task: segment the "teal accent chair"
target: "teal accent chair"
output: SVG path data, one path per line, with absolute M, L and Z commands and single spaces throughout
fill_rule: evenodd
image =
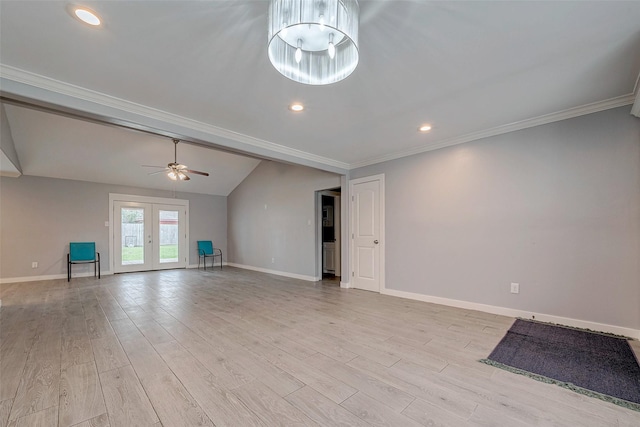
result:
M 67 255 L 67 264 L 68 282 L 71 278 L 71 264 L 81 264 L 94 263 L 94 277 L 97 275 L 100 280 L 100 256 L 99 252 L 96 252 L 95 246 L 95 242 L 71 242 L 69 245 L 69 252 Z
M 200 260 L 203 259 L 204 270 L 206 270 L 206 258 L 212 258 L 212 269 L 215 262 L 215 257 L 220 257 L 220 266 L 222 270 L 222 250 L 218 248 L 213 247 L 212 241 L 197 241 L 198 251 L 198 269 L 200 266 Z

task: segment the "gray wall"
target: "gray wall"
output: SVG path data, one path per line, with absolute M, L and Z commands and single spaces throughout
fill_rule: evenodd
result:
M 386 288 L 640 329 L 640 120 L 629 115 L 629 106 L 615 109 L 357 169 L 351 172 L 352 179 L 384 172 L 386 188 Z M 520 295 L 509 294 L 510 282 L 520 282 Z
M 340 175 L 301 166 L 296 166 L 273 162 L 263 161 L 228 197 L 228 234 L 229 262 L 266 269 L 309 276 L 316 276 L 316 250 L 315 246 L 316 232 L 315 191 L 340 187 Z
M 127 194 L 154 197 L 174 198 L 173 192 L 77 181 L 24 176 L 17 178 L 0 177 L 0 279 L 34 276 L 45 276 L 66 273 L 66 257 L 69 241 L 95 241 L 101 256 L 102 271 L 106 272 L 109 268 L 109 229 L 104 224 L 109 218 L 109 193 Z M 210 240 L 226 252 L 227 234 L 226 197 L 176 192 L 175 198 L 189 200 L 190 244 L 190 264 L 197 264 L 196 240 Z M 31 269 L 31 261 L 38 261 L 38 269 Z M 73 270 L 81 273 L 83 265 Z

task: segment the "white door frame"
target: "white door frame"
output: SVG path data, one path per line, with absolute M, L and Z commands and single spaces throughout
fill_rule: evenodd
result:
M 380 213 L 380 239 L 379 248 L 380 252 L 379 256 L 380 268 L 380 293 L 382 294 L 386 290 L 385 281 L 385 250 L 386 246 L 385 231 L 385 174 L 378 174 L 371 176 L 349 180 L 349 197 L 348 210 L 350 220 L 348 224 L 349 235 L 349 267 L 350 271 L 349 278 L 349 287 L 353 287 L 354 266 L 355 266 L 354 260 L 355 254 L 354 255 L 355 246 L 353 241 L 354 231 L 354 222 L 356 221 L 355 212 L 353 211 L 354 193 L 354 185 L 372 181 L 379 181 L 380 195 L 379 193 Z
M 166 198 L 131 195 L 114 193 L 109 193 L 109 219 L 108 223 L 109 227 L 109 267 L 111 272 L 115 271 L 114 247 L 115 241 L 115 225 L 114 221 L 119 219 L 114 217 L 114 203 L 119 201 L 124 202 L 133 202 L 149 204 L 170 205 L 184 207 L 186 211 L 185 233 L 186 245 L 185 251 L 186 261 L 186 265 L 188 268 L 190 259 L 189 236 L 189 200 Z

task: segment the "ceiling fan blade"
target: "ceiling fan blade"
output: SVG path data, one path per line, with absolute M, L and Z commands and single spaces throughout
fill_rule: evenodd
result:
M 152 172 L 147 174 L 150 175 L 154 175 L 162 173 L 166 173 L 169 169 L 165 168 L 163 168 L 163 170 Z
M 160 168 L 165 169 L 166 167 L 166 166 L 150 165 L 141 165 L 141 167 L 158 168 Z
M 185 169 L 182 171 L 191 173 L 205 176 L 209 176 L 209 173 L 194 170 L 186 169 Z
M 182 180 L 185 181 L 187 181 L 191 179 L 189 176 L 183 173 L 184 177 Z

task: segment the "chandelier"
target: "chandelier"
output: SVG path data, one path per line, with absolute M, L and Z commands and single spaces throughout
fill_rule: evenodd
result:
M 324 85 L 334 83 L 344 79 L 350 75 L 356 67 L 359 59 L 358 43 L 359 6 L 357 0 L 271 0 L 269 9 L 268 50 L 269 58 L 274 67 L 285 77 L 304 84 L 315 85 Z

